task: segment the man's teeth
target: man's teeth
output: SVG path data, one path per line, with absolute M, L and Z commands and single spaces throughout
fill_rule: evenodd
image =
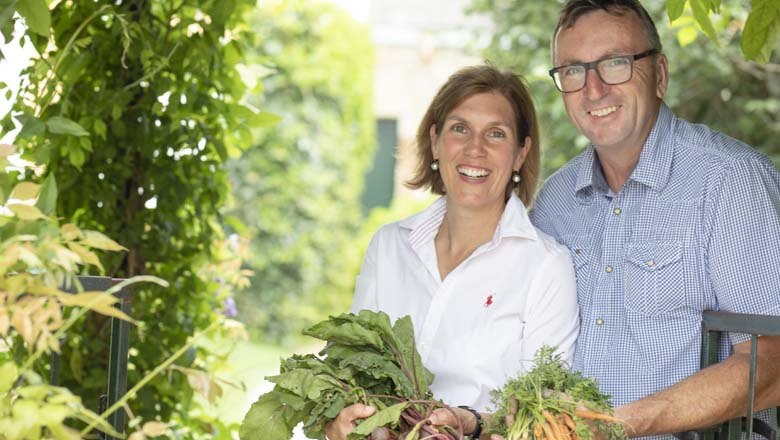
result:
M 610 106 L 612 107 L 601 108 L 603 109 L 594 110 L 590 111 L 590 114 L 596 116 L 602 117 L 617 111 L 618 107 L 616 106 Z
M 467 167 L 458 167 L 458 172 L 466 176 L 474 178 L 486 177 L 489 173 L 489 171 L 482 169 L 473 168 Z

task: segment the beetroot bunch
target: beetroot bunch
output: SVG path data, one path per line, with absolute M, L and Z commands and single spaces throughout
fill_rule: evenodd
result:
M 427 418 L 434 409 L 447 406 L 432 398 L 429 387 L 434 375 L 424 367 L 415 346 L 412 322 L 408 315 L 392 324 L 386 313 L 364 310 L 356 314 L 349 313 L 327 319 L 306 330 L 304 334 L 326 341 L 326 347 L 317 355 L 294 355 L 280 363 L 280 374 L 266 378 L 275 384 L 273 390 L 263 395 L 253 404 L 241 425 L 240 436 L 241 440 L 289 440 L 292 436 L 293 428 L 302 422 L 305 435 L 313 439 L 325 439 L 324 428 L 345 407 L 354 403 L 368 404 L 377 408 L 377 413 L 359 423 L 349 439 L 394 440 L 454 440 L 464 438 L 460 428 L 437 428 L 427 423 Z

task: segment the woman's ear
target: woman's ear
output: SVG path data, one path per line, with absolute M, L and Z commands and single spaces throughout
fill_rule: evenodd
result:
M 519 170 L 522 166 L 524 162 L 526 157 L 530 150 L 532 145 L 532 140 L 530 136 L 526 136 L 526 137 L 522 145 L 519 146 L 516 157 L 514 161 L 513 168 L 515 170 Z
M 434 159 L 438 158 L 437 149 L 437 137 L 438 139 L 437 129 L 435 124 L 432 124 L 429 130 L 429 135 L 431 142 L 431 148 Z

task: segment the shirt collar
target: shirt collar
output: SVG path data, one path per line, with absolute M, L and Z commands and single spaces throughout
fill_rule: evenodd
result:
M 674 149 L 672 130 L 674 116 L 669 108 L 662 103 L 657 120 L 652 129 L 644 146 L 637 165 L 631 175 L 631 179 L 646 185 L 657 191 L 661 191 L 669 180 Z
M 629 179 L 639 182 L 659 191 L 665 186 L 669 179 L 673 155 L 673 123 L 674 115 L 668 107 L 662 103 L 657 119 L 644 145 L 636 166 Z M 603 192 L 607 192 L 607 184 L 596 153 L 593 144 L 590 144 L 584 153 L 578 168 L 575 189 L 577 193 L 590 187 Z
M 424 210 L 401 221 L 400 227 L 410 230 L 409 242 L 413 248 L 417 249 L 425 243 L 432 241 L 436 235 L 446 212 L 446 198 L 442 195 Z M 492 242 L 496 244 L 505 237 L 513 237 L 526 238 L 534 240 L 538 239 L 538 235 L 527 214 L 526 208 L 517 195 L 513 192 L 506 204 L 500 220 L 493 237 Z

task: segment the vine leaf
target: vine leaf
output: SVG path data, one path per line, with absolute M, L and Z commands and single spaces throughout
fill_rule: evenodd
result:
M 21 200 L 30 200 L 34 199 L 38 196 L 40 185 L 30 182 L 19 182 L 13 189 L 10 194 L 10 198 Z
M 46 178 L 40 188 L 40 191 L 38 195 L 38 199 L 35 205 L 44 215 L 53 215 L 56 209 L 57 193 L 58 190 L 54 174 L 50 173 Z
M 666 5 L 667 13 L 670 22 L 673 22 L 681 16 L 684 10 L 685 5 L 687 0 L 668 0 Z
M 24 220 L 37 220 L 45 217 L 41 211 L 37 207 L 23 204 L 8 204 L 7 208 L 13 212 L 19 219 Z
M 46 121 L 46 127 L 51 133 L 72 135 L 77 136 L 89 136 L 89 133 L 80 125 L 74 121 L 64 117 L 58 116 L 54 116 Z
M 771 46 L 766 43 L 773 41 L 780 33 L 780 8 L 775 1 L 769 0 L 753 0 L 753 8 L 746 22 L 741 41 L 741 47 L 744 54 L 747 59 L 754 60 L 761 62 L 767 62 L 771 53 Z
M 709 10 L 708 5 L 705 5 L 704 0 L 690 0 L 690 4 L 693 12 L 694 17 L 704 33 L 717 45 L 717 35 L 709 16 Z
M 51 15 L 45 0 L 24 0 L 16 4 L 16 10 L 24 18 L 28 28 L 33 32 L 42 36 L 48 37 L 51 23 Z

